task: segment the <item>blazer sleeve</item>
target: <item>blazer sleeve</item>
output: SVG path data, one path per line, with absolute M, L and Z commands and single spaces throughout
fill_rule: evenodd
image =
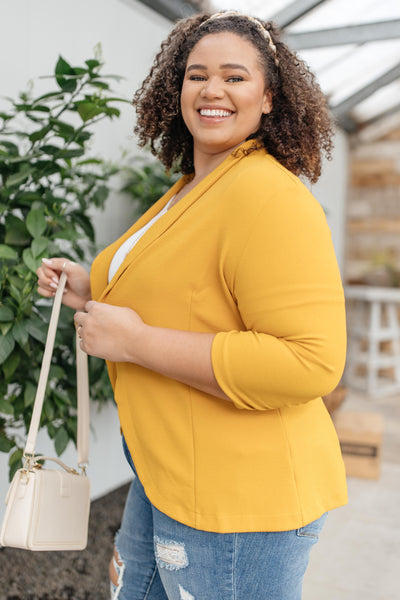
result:
M 255 219 L 235 269 L 232 292 L 246 330 L 221 332 L 216 335 L 212 348 L 212 364 L 218 384 L 239 409 L 266 410 L 303 403 L 329 393 L 339 382 L 344 368 L 346 347 L 346 333 L 343 289 L 329 229 L 322 208 L 304 186 L 304 191 L 295 194 L 293 198 L 275 198 L 264 204 Z

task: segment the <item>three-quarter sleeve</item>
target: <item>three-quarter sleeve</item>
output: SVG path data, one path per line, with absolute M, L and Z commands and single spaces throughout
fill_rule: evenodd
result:
M 293 186 L 294 197 L 272 197 L 266 202 L 255 218 L 237 262 L 232 280 L 232 292 L 245 327 L 242 331 L 219 332 L 214 339 L 212 350 L 212 362 L 215 375 L 220 386 L 238 408 L 264 410 L 303 403 L 326 394 L 336 386 L 341 377 L 345 362 L 346 338 L 344 295 L 330 232 L 322 208 L 305 188 L 298 193 L 298 186 Z

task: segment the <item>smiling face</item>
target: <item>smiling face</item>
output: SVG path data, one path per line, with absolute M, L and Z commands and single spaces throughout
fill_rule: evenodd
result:
M 252 134 L 258 130 L 262 115 L 270 112 L 272 105 L 270 92 L 265 89 L 264 75 L 260 66 L 260 60 L 256 49 L 251 42 L 230 31 L 205 35 L 194 47 L 188 57 L 181 95 L 181 106 L 182 116 L 193 138 L 194 160 L 219 155 L 223 158 Z

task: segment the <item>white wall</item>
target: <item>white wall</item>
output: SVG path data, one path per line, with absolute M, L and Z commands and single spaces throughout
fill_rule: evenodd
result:
M 105 64 L 104 73 L 121 74 L 125 79 L 112 85 L 116 95 L 131 99 L 134 92 L 146 74 L 157 50 L 171 27 L 171 23 L 135 0 L 7 0 L 0 1 L 0 96 L 16 97 L 19 92 L 27 89 L 28 80 L 34 79 L 34 93 L 38 94 L 49 90 L 49 81 L 35 79 L 40 76 L 53 73 L 59 53 L 70 63 L 77 66 L 94 56 L 94 48 L 100 41 Z M 92 404 L 91 417 L 92 425 L 90 459 L 90 473 L 93 497 L 98 497 L 130 479 L 130 471 L 121 452 L 118 417 L 115 406 L 111 403 L 99 412 L 96 406 Z M 132 135 L 134 111 L 129 104 L 121 104 L 122 117 L 109 123 L 103 123 L 97 128 L 92 153 L 113 160 L 119 160 L 122 149 L 136 154 L 136 145 Z M 114 195 L 108 203 L 105 213 L 96 216 L 98 237 L 103 242 L 116 238 L 126 227 L 126 217 L 131 211 L 131 205 Z M 0 452 L 0 520 L 4 509 L 4 499 L 8 485 L 8 457 Z M 37 450 L 44 454 L 54 455 L 53 444 L 42 431 L 38 439 Z M 70 446 L 62 457 L 67 463 L 76 464 L 75 449 Z

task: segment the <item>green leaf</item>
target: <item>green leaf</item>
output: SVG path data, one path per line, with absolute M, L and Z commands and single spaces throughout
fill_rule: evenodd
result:
M 18 202 L 23 205 L 31 208 L 35 207 L 32 205 L 38 201 L 42 201 L 42 195 L 40 194 L 36 191 L 26 191 L 22 192 L 18 192 Z
M 42 146 L 41 145 L 40 149 L 43 154 L 47 154 L 51 156 L 53 156 L 60 152 L 60 147 L 50 144 L 46 144 Z
M 0 413 L 5 414 L 13 415 L 14 414 L 14 410 L 13 406 L 9 401 L 4 398 L 0 398 Z
M 100 159 L 92 158 L 77 162 L 78 166 L 86 165 L 90 165 L 92 164 L 96 165 L 100 165 L 104 162 Z
M 109 192 L 108 186 L 100 185 L 95 191 L 92 197 L 92 199 L 96 206 L 103 206 L 104 203 L 108 196 Z
M 74 230 L 70 228 L 66 229 L 64 229 L 57 231 L 55 235 L 55 239 L 62 239 L 71 241 L 75 241 L 81 238 L 82 237 L 79 233 Z
M 42 210 L 36 209 L 32 209 L 28 214 L 26 220 L 26 226 L 28 230 L 32 237 L 36 238 L 42 235 L 45 230 L 47 225 L 45 217 Z
M 54 118 L 51 117 L 49 120 L 50 124 L 53 126 L 55 130 L 63 135 L 69 136 L 73 136 L 75 132 L 75 131 L 74 127 L 67 123 L 61 120 Z
M 12 352 L 15 346 L 15 341 L 13 336 L 10 332 L 0 337 L 0 364 L 3 364 Z
M 55 407 L 51 400 L 50 399 L 46 397 L 44 403 L 44 412 L 48 420 L 51 421 L 54 419 L 55 415 Z
M 36 169 L 35 177 L 36 181 L 41 177 L 47 177 L 55 173 L 58 173 L 63 167 L 54 160 L 38 160 L 35 165 Z
M 49 240 L 47 238 L 43 237 L 37 237 L 32 241 L 31 248 L 32 254 L 35 259 L 39 257 L 41 257 L 42 254 L 46 252 L 49 244 Z
M 0 323 L 0 331 L 3 336 L 10 332 L 13 326 L 13 324 L 12 322 L 9 322 L 5 323 Z
M 57 454 L 59 456 L 63 453 L 67 446 L 69 441 L 69 436 L 67 432 L 64 428 L 65 427 L 60 427 L 57 432 L 54 439 L 54 443 Z
M 7 438 L 3 432 L 0 432 L 0 452 L 3 452 L 8 453 L 14 445 L 12 441 Z
M 32 111 L 45 112 L 47 113 L 50 112 L 50 108 L 44 105 L 34 104 L 15 104 L 15 107 L 19 112 L 23 111 L 28 112 Z
M 41 320 L 35 317 L 31 317 L 31 318 L 27 320 L 25 325 L 26 329 L 31 336 L 38 341 L 44 344 L 46 340 L 47 333 L 46 328 Z
M 114 116 L 119 117 L 120 115 L 120 110 L 114 107 L 107 107 L 105 111 L 105 114 L 106 112 L 107 116 L 112 117 Z
M 9 470 L 9 481 L 11 482 L 16 472 L 23 466 L 22 463 L 22 459 L 18 462 L 17 462 L 10 467 Z
M 18 255 L 16 251 L 12 248 L 9 246 L 4 244 L 0 244 L 0 259 L 5 260 L 16 260 L 18 259 Z
M 18 156 L 19 154 L 19 150 L 17 145 L 11 142 L 4 140 L 0 140 L 0 147 L 2 147 L 6 149 L 9 155 L 14 156 Z
M 6 185 L 8 188 L 13 187 L 19 185 L 27 180 L 34 170 L 32 167 L 27 167 L 24 165 L 22 169 L 16 173 L 12 175 L 9 176 L 6 181 Z
M 50 92 L 45 94 L 38 97 L 35 101 L 36 102 L 43 100 L 47 100 L 51 99 L 52 100 L 56 99 L 63 100 L 64 98 L 64 94 L 65 93 L 57 91 L 59 92 Z
M 31 272 L 35 274 L 41 263 L 40 259 L 34 258 L 32 252 L 33 251 L 29 248 L 25 248 L 22 254 L 24 264 L 28 267 Z
M 28 341 L 28 332 L 26 328 L 25 321 L 17 321 L 14 325 L 12 332 L 14 338 L 17 343 L 22 347 L 24 347 Z
M 81 101 L 76 103 L 80 117 L 81 117 L 84 123 L 96 116 L 105 112 L 105 107 L 100 107 L 96 104 L 92 102 L 85 101 Z
M 78 157 L 83 155 L 85 150 L 82 148 L 75 148 L 71 149 L 61 150 L 59 153 L 59 157 L 64 159 L 68 159 Z
M 103 90 L 108 90 L 110 89 L 108 84 L 102 81 L 96 80 L 92 80 L 89 82 L 89 86 L 90 85 Z
M 34 386 L 32 382 L 28 381 L 27 381 L 25 386 L 24 393 L 24 403 L 25 407 L 27 407 L 33 404 L 36 396 L 36 386 Z
M 8 307 L 0 305 L 0 322 L 10 322 L 14 320 L 14 314 L 12 310 Z
M 98 60 L 94 59 L 88 59 L 90 60 L 86 60 L 85 63 L 89 68 L 91 70 L 97 67 L 101 66 L 101 64 Z
M 49 132 L 51 129 L 50 125 L 46 125 L 46 126 L 36 131 L 29 135 L 29 139 L 31 142 L 35 142 L 40 140 L 44 138 Z
M 77 224 L 79 224 L 87 236 L 91 241 L 95 241 L 95 232 L 91 221 L 90 218 L 82 213 L 74 213 L 74 219 Z
M 70 77 L 75 75 L 74 69 L 60 56 L 56 65 L 55 74 L 56 80 L 61 89 L 65 92 L 74 92 L 77 86 L 77 82 L 75 78 Z
M 24 222 L 20 219 L 14 215 L 10 214 L 6 216 L 5 222 L 6 228 L 5 243 L 11 245 L 16 245 L 23 246 L 30 242 L 31 238 L 27 230 Z
M 19 365 L 21 358 L 19 352 L 14 350 L 13 352 L 2 365 L 3 371 L 6 381 L 9 381 Z
M 22 449 L 16 449 L 11 455 L 9 459 L 9 464 L 10 466 L 15 464 L 22 460 L 22 456 L 23 458 L 23 453 Z
M 60 388 L 56 388 L 51 391 L 56 401 L 58 400 L 62 402 L 60 403 L 66 405 L 71 405 L 72 403 L 71 394 L 68 393 Z

